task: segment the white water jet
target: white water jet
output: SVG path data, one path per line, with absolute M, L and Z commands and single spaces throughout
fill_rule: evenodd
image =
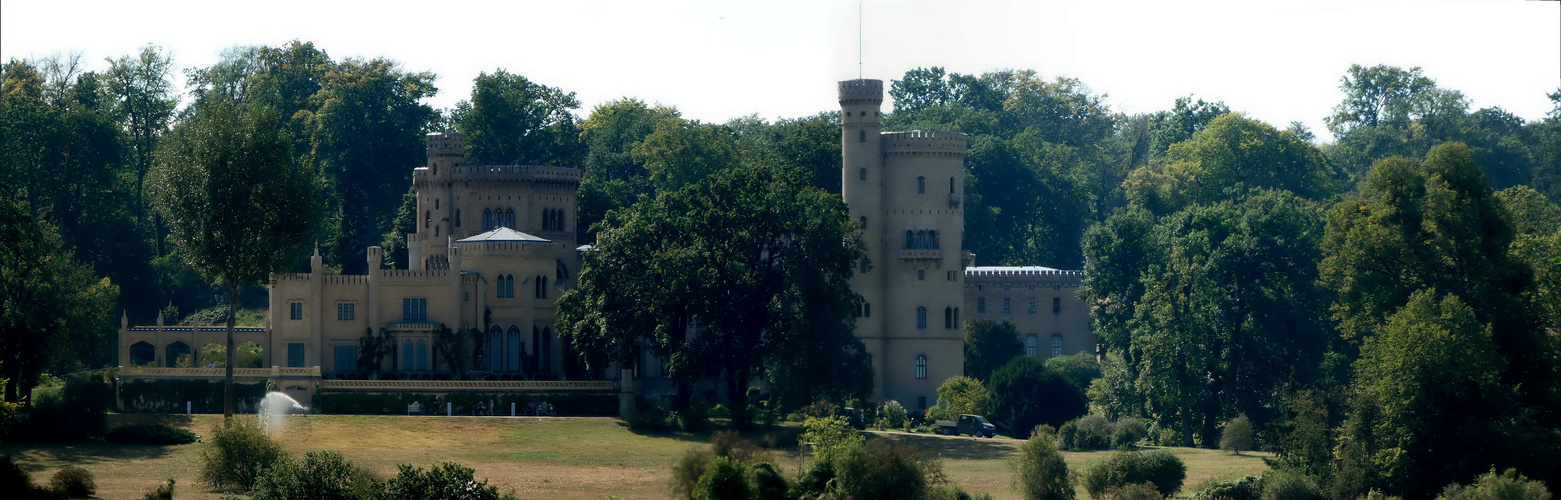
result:
M 263 431 L 274 434 L 284 432 L 286 423 L 285 419 L 288 414 L 307 414 L 308 410 L 291 397 L 281 392 L 270 392 L 260 401 L 258 414 L 259 418 L 259 424 Z

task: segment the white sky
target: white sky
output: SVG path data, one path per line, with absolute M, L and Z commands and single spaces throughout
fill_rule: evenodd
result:
M 768 119 L 802 116 L 836 108 L 834 81 L 858 77 L 858 2 L 813 0 L 749 1 L 341 1 L 6 1 L 0 4 L 0 59 L 45 57 L 56 53 L 81 52 L 93 70 L 107 68 L 103 58 L 132 54 L 148 42 L 170 49 L 179 68 L 210 66 L 224 48 L 240 45 L 279 45 L 294 39 L 310 41 L 333 57 L 385 57 L 401 62 L 406 69 L 436 71 L 440 93 L 428 103 L 442 109 L 468 97 L 473 77 L 502 68 L 540 83 L 579 93 L 584 118 L 596 104 L 626 96 L 677 107 L 686 117 L 715 122 L 754 113 Z M 891 80 L 918 66 L 942 66 L 953 72 L 979 73 L 1002 68 L 1035 69 L 1046 77 L 1073 76 L 1103 94 L 1114 110 L 1132 113 L 1169 109 L 1176 97 L 1189 95 L 1217 101 L 1281 128 L 1298 119 L 1326 138 L 1322 119 L 1342 97 L 1338 84 L 1350 63 L 1419 66 L 1443 87 L 1463 91 L 1475 109 L 1497 105 L 1528 120 L 1540 119 L 1552 107 L 1545 95 L 1561 86 L 1561 2 L 1524 0 L 1267 0 L 969 1 L 875 0 L 864 2 L 862 77 Z

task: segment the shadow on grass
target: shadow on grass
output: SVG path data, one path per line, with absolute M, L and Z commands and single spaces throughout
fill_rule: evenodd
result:
M 145 413 L 126 413 L 122 414 L 112 414 L 108 416 L 108 423 L 110 428 L 126 425 L 137 425 L 158 424 L 181 428 L 187 428 L 195 421 L 191 415 L 179 414 Z
M 191 446 L 189 445 L 139 445 L 104 443 L 76 443 L 72 444 L 42 443 L 32 443 L 18 444 L 0 444 L 0 455 L 12 455 L 28 469 L 35 471 L 60 467 L 65 465 L 90 466 L 102 463 L 147 460 L 155 460 L 165 458 L 172 453 L 174 446 Z
M 913 445 L 924 455 L 956 460 L 994 460 L 1007 458 L 1018 452 L 1014 446 L 1015 441 L 974 438 L 947 437 L 934 435 L 892 432 L 894 433 L 872 433 L 874 437 L 891 441 L 895 443 Z
M 782 424 L 770 425 L 757 424 L 745 429 L 737 429 L 727 421 L 714 418 L 705 428 L 695 431 L 659 430 L 637 429 L 620 419 L 615 422 L 621 427 L 636 435 L 647 437 L 662 438 L 693 443 L 710 443 L 713 433 L 729 431 L 736 429 L 741 437 L 766 449 L 781 450 L 795 450 L 802 430 L 799 426 Z

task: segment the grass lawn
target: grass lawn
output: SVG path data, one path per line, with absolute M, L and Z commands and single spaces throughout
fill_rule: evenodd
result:
M 646 434 L 631 432 L 614 418 L 331 416 L 290 417 L 287 428 L 276 436 L 294 454 L 322 450 L 338 451 L 357 464 L 387 477 L 394 474 L 399 463 L 424 467 L 451 460 L 471 468 L 502 490 L 513 490 L 520 498 L 603 498 L 610 494 L 626 499 L 666 499 L 667 467 L 688 449 L 706 445 L 710 434 Z M 172 446 L 142 446 L 103 444 L 55 445 L 0 445 L 0 453 L 11 454 L 33 474 L 34 482 L 45 483 L 61 466 L 78 465 L 94 473 L 101 498 L 136 498 L 169 476 L 178 480 L 176 498 L 215 499 L 221 496 L 195 485 L 197 452 L 203 444 Z M 948 478 L 968 491 L 990 493 L 997 499 L 1019 498 L 1010 488 L 1007 464 L 1021 441 L 897 433 L 873 433 L 879 438 L 909 443 L 942 458 Z M 1188 466 L 1187 489 L 1209 478 L 1231 478 L 1260 472 L 1266 468 L 1258 455 L 1233 456 L 1214 450 L 1171 448 Z M 158 421 L 208 435 L 221 415 L 110 415 L 111 425 Z M 777 451 L 772 458 L 788 475 L 798 472 L 802 458 L 794 451 Z M 1110 452 L 1075 453 L 1064 453 L 1071 467 L 1085 466 Z

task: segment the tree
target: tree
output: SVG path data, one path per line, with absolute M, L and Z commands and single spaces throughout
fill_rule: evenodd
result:
M 1037 359 L 1022 356 L 1014 358 L 994 373 L 989 388 L 989 407 L 995 423 L 1005 428 L 1012 437 L 1023 439 L 1029 437 L 1034 427 L 1043 424 L 1056 427 L 1086 413 L 1086 400 L 1083 392 L 1062 376 L 1048 369 Z
M 653 353 L 669 357 L 671 377 L 679 381 L 685 399 L 693 381 L 721 374 L 735 423 L 747 424 L 745 392 L 751 377 L 779 353 L 795 353 L 810 331 L 850 325 L 859 299 L 850 289 L 848 279 L 865 254 L 857 229 L 839 198 L 821 190 L 803 186 L 768 168 L 735 168 L 721 171 L 679 189 L 663 191 L 627 211 L 610 213 L 597 247 L 586 255 L 578 286 L 560 298 L 559 334 L 594 365 L 627 359 L 636 345 L 647 344 Z
M 703 124 L 678 118 L 666 118 L 658 122 L 654 131 L 632 149 L 633 160 L 644 165 L 649 174 L 650 183 L 658 190 L 675 190 L 685 185 L 697 182 L 715 173 L 738 165 L 740 160 L 736 144 L 736 137 L 729 128 L 721 125 Z
M 112 98 L 114 112 L 122 126 L 132 137 L 131 144 L 137 181 L 135 190 L 137 214 L 144 214 L 147 203 L 143 200 L 146 193 L 145 180 L 151 166 L 158 141 L 168 128 L 178 101 L 171 78 L 173 66 L 172 57 L 158 47 L 149 45 L 142 48 L 137 56 L 124 56 L 118 59 L 109 59 L 110 68 L 107 74 L 107 92 Z
M 967 376 L 956 376 L 945 380 L 937 389 L 937 401 L 929 416 L 934 420 L 957 420 L 958 415 L 967 414 L 981 415 L 986 413 L 988 400 L 988 391 L 981 381 Z
M 1086 257 L 1085 280 L 1079 296 L 1091 307 L 1091 317 L 1097 335 L 1109 353 L 1116 353 L 1125 360 L 1132 359 L 1133 354 L 1129 349 L 1132 337 L 1130 322 L 1137 315 L 1136 308 L 1145 291 L 1142 272 L 1161 261 L 1163 254 L 1152 234 L 1156 224 L 1155 216 L 1141 207 L 1126 207 L 1116 211 L 1104 223 L 1093 226 L 1087 231 L 1083 240 L 1083 250 Z M 1136 360 L 1127 363 L 1136 369 Z
M 989 380 L 992 373 L 1011 359 L 1024 353 L 1024 349 L 1015 326 L 1011 322 L 978 319 L 967 321 L 964 327 L 964 374 L 979 380 Z
M 1026 500 L 1072 500 L 1076 495 L 1065 459 L 1057 449 L 1053 437 L 1036 435 L 1031 437 L 1024 443 L 1020 445 L 1020 454 L 1010 463 L 1014 476 L 1014 482 Z
M 27 402 L 42 370 L 55 361 L 96 345 L 114 331 L 113 310 L 119 289 L 106 278 L 100 279 L 64 249 L 61 238 L 51 225 L 33 218 L 25 202 L 17 199 L 9 192 L 0 192 L 0 256 L 0 372 L 5 378 L 5 403 Z
M 456 129 L 467 137 L 467 161 L 473 164 L 508 165 L 541 165 L 578 168 L 584 150 L 580 141 L 581 131 L 571 111 L 581 106 L 574 93 L 534 83 L 524 77 L 501 69 L 491 74 L 484 72 L 474 79 L 471 100 L 457 103 L 454 118 Z
M 1360 358 L 1355 364 L 1358 399 L 1349 419 L 1371 429 L 1370 443 L 1360 443 L 1378 469 L 1374 482 L 1394 494 L 1418 497 L 1431 496 L 1449 481 L 1460 482 L 1473 478 L 1494 463 L 1507 463 L 1507 424 L 1515 404 L 1513 388 L 1501 384 L 1502 361 L 1492 337 L 1492 328 L 1479 322 L 1473 309 L 1456 296 L 1440 294 L 1435 288 L 1415 291 L 1404 306 L 1387 318 L 1363 344 Z
M 184 251 L 189 263 L 210 281 L 225 285 L 228 291 L 227 354 L 224 394 L 225 417 L 232 418 L 232 389 L 235 354 L 233 335 L 237 297 L 244 287 L 268 278 L 269 273 L 293 266 L 302 257 L 319 221 L 319 182 L 314 173 L 293 160 L 290 141 L 271 108 L 247 109 L 225 104 L 199 110 L 193 120 L 178 127 L 158 154 L 153 185 L 157 208 L 170 223 L 172 240 Z
M 1101 363 L 1097 362 L 1094 353 L 1081 352 L 1072 355 L 1060 356 L 1047 359 L 1044 364 L 1047 368 L 1062 375 L 1082 390 L 1089 388 L 1093 380 L 1102 377 Z
M 1193 203 L 1211 204 L 1242 196 L 1250 190 L 1272 189 L 1289 191 L 1308 199 L 1323 199 L 1334 192 L 1332 167 L 1317 148 L 1294 134 L 1278 130 L 1268 124 L 1236 114 L 1226 114 L 1210 122 L 1207 128 L 1192 135 L 1190 139 L 1170 146 L 1163 164 L 1152 164 L 1134 172 L 1128 193 L 1129 202 L 1165 214 Z

